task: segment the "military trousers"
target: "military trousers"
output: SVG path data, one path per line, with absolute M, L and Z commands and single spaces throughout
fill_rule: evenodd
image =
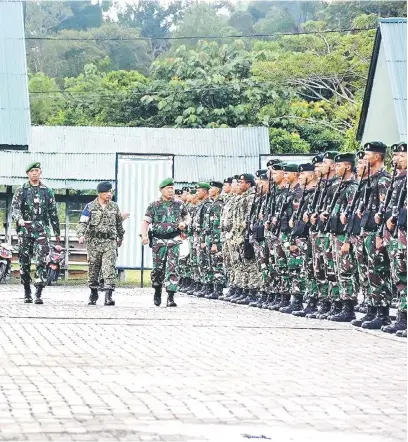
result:
M 222 245 L 219 243 L 216 244 L 217 250 L 215 253 L 211 251 L 210 256 L 211 279 L 210 282 L 219 285 L 226 286 L 226 279 L 223 262 L 223 254 Z M 209 243 L 207 246 L 211 248 L 212 244 Z
M 357 235 L 350 237 L 350 242 L 352 246 L 351 251 L 354 257 L 357 267 L 358 281 L 359 286 L 358 289 L 362 293 L 364 300 L 368 299 L 370 292 L 370 286 L 368 276 L 368 259 L 366 255 L 366 251 L 364 245 L 364 241 L 363 236 Z
M 47 260 L 50 250 L 49 243 L 49 239 L 46 234 L 38 236 L 19 234 L 18 237 L 18 243 L 19 259 L 21 284 L 31 283 L 31 263 L 32 257 L 36 267 L 34 285 L 37 287 L 45 287 L 46 283 L 46 268 Z
M 306 288 L 306 276 L 304 273 L 304 268 L 303 264 L 304 258 L 304 248 L 308 239 L 298 238 L 295 244 L 290 245 L 288 241 L 283 242 L 283 249 L 286 256 L 288 281 L 287 285 L 289 294 L 298 295 L 304 295 Z
M 254 246 L 255 257 L 255 261 L 257 265 L 258 276 L 260 274 L 259 283 L 259 289 L 263 291 L 267 291 L 268 281 L 268 257 L 267 248 L 265 240 L 260 241 L 254 240 L 253 246 Z
M 318 290 L 318 294 L 319 300 L 327 300 L 329 293 L 329 284 L 326 278 L 324 256 L 326 244 L 325 237 L 323 233 L 316 231 L 310 233 L 312 252 L 312 256 L 314 273 Z
M 312 246 L 310 238 L 296 238 L 296 244 L 302 256 L 302 261 L 301 278 L 303 279 L 305 286 L 305 294 L 307 300 L 317 300 L 319 292 L 317 283 L 314 271 L 313 263 Z
M 337 284 L 339 288 L 339 296 L 342 301 L 351 300 L 357 300 L 358 288 L 356 276 L 357 274 L 357 265 L 354 254 L 349 252 L 342 254 L 341 249 L 346 241 L 346 236 L 343 234 L 331 234 L 333 247 L 333 255 L 335 263 L 335 268 L 337 276 Z
M 153 267 L 151 275 L 152 286 L 156 288 L 164 285 L 167 292 L 176 292 L 178 284 L 178 265 L 180 244 L 172 240 L 164 243 L 162 242 L 157 244 L 153 243 L 152 249 L 153 257 Z
M 390 265 L 391 277 L 398 293 L 398 310 L 406 313 L 407 309 L 406 297 L 407 293 L 407 269 L 406 265 L 407 259 L 407 251 L 406 246 L 399 238 L 395 238 L 388 234 L 386 247 L 390 260 Z
M 108 289 L 114 290 L 116 285 L 116 271 L 117 249 L 117 244 L 116 240 L 108 239 L 90 238 L 87 242 L 88 263 L 89 267 L 88 274 L 88 284 L 90 288 L 98 288 L 100 283 L 100 275 L 103 279 L 105 289 L 110 290 Z

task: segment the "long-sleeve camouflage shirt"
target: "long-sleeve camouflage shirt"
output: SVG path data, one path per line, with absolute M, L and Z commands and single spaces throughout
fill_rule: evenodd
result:
M 101 239 L 122 240 L 125 232 L 123 226 L 121 213 L 118 206 L 115 202 L 111 201 L 103 208 L 97 198 L 86 205 L 82 212 L 77 230 L 78 237 L 84 236 L 88 240 L 96 238 Z
M 56 203 L 53 191 L 40 182 L 38 186 L 34 186 L 27 182 L 16 190 L 13 198 L 11 207 L 13 220 L 18 223 L 21 220 L 28 221 L 32 221 L 31 227 L 18 227 L 19 233 L 35 236 L 40 236 L 45 234 L 50 237 L 50 225 L 52 228 L 55 236 L 60 236 L 60 227 Z
M 216 244 L 221 242 L 221 217 L 224 205 L 224 200 L 222 196 L 221 196 L 215 200 L 210 207 L 209 212 L 209 225 L 208 242 L 211 244 Z

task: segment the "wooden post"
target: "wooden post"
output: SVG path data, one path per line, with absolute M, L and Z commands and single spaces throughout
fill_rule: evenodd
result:
M 65 273 L 64 277 L 65 281 L 68 281 L 69 275 L 69 267 L 68 263 L 69 261 L 69 203 L 68 198 L 65 203 L 65 247 L 66 251 L 65 252 Z M 69 195 L 69 191 L 70 190 L 66 189 L 66 195 Z

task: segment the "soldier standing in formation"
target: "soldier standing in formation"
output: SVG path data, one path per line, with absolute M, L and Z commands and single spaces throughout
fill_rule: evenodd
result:
M 194 284 L 189 281 L 178 289 L 187 294 L 274 310 L 301 317 L 350 323 L 358 327 L 376 329 L 406 337 L 406 185 L 407 151 L 406 142 L 393 145 L 394 178 L 383 168 L 387 148 L 381 141 L 364 144 L 364 149 L 356 154 L 331 151 L 316 155 L 310 163 L 298 165 L 272 160 L 267 164 L 268 169 L 257 171 L 255 175 L 243 174 L 225 179 L 221 199 L 200 190 L 200 204 L 191 206 L 194 220 L 190 242 L 192 246 L 188 262 L 191 269 L 197 268 Z M 213 251 L 219 251 L 210 238 L 218 237 L 218 225 L 224 273 L 218 284 L 211 283 L 218 272 L 220 261 L 211 259 Z M 395 321 L 391 322 L 389 311 L 393 295 L 398 299 L 398 313 Z M 228 290 L 224 295 L 220 293 L 221 280 Z M 358 292 L 363 296 L 363 305 L 357 306 Z M 356 319 L 355 311 L 366 313 L 361 319 Z M 213 215 L 212 207 L 218 211 L 222 207 L 222 213 Z M 199 189 L 211 188 L 200 182 Z M 195 263 L 194 249 L 199 252 Z
M 39 162 L 33 162 L 28 165 L 26 169 L 29 181 L 17 189 L 14 195 L 11 207 L 13 219 L 17 225 L 17 229 L 19 249 L 19 258 L 21 282 L 24 287 L 24 303 L 32 303 L 30 267 L 31 269 L 31 260 L 34 256 L 36 268 L 34 285 L 36 289 L 35 304 L 43 304 L 42 291 L 46 284 L 46 262 L 49 253 L 50 225 L 52 228 L 58 244 L 60 240 L 60 227 L 55 198 L 52 190 L 44 185 L 41 181 L 42 170 Z
M 116 203 L 112 201 L 112 184 L 109 182 L 100 182 L 97 187 L 98 197 L 93 201 L 87 204 L 82 211 L 77 231 L 80 245 L 86 242 L 87 248 L 89 268 L 88 278 L 88 282 L 91 292 L 89 300 L 89 305 L 95 305 L 98 299 L 98 289 L 100 282 L 99 278 L 102 273 L 105 291 L 105 306 L 111 306 L 116 304 L 112 297 L 116 283 L 116 270 L 117 248 L 121 246 L 124 236 L 123 219 L 119 209 Z
M 149 228 L 150 226 L 151 244 L 153 255 L 153 269 L 151 273 L 152 286 L 155 288 L 154 301 L 155 306 L 160 306 L 161 302 L 162 288 L 164 283 L 167 293 L 167 307 L 176 307 L 177 305 L 174 300 L 174 296 L 178 286 L 178 266 L 179 252 L 181 241 L 180 235 L 186 228 L 191 221 L 190 216 L 184 203 L 174 198 L 174 180 L 171 178 L 167 178 L 160 183 L 159 187 L 161 194 L 161 198 L 149 204 L 146 210 L 142 225 L 142 241 L 144 245 L 149 244 Z

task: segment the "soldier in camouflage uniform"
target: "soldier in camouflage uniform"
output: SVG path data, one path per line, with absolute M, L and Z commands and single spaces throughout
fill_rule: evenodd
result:
M 183 202 L 174 200 L 174 180 L 171 178 L 167 178 L 160 183 L 159 187 L 161 194 L 161 198 L 149 204 L 146 210 L 142 225 L 142 241 L 145 246 L 149 243 L 149 237 L 148 230 L 151 225 L 152 248 L 153 258 L 153 269 L 151 273 L 152 286 L 155 288 L 154 304 L 159 307 L 161 303 L 162 288 L 164 283 L 167 293 L 167 307 L 176 307 L 177 305 L 174 300 L 174 295 L 177 290 L 178 280 L 178 266 L 179 250 L 181 242 L 181 233 L 191 221 L 190 216 Z
M 40 182 L 41 174 L 41 166 L 39 162 L 33 162 L 27 166 L 26 171 L 29 181 L 17 189 L 12 201 L 11 208 L 13 219 L 17 224 L 17 228 L 19 247 L 19 257 L 21 282 L 24 287 L 24 303 L 32 303 L 31 289 L 30 285 L 31 281 L 30 271 L 31 265 L 31 259 L 33 256 L 36 264 L 35 280 L 34 284 L 36 288 L 36 304 L 43 304 L 43 300 L 41 299 L 42 291 L 46 284 L 46 263 L 49 252 L 50 225 L 51 226 L 58 244 L 60 240 L 60 229 L 55 198 L 52 190 L 47 187 Z
M 224 204 L 224 199 L 221 194 L 223 187 L 223 183 L 215 181 L 211 181 L 210 186 L 209 193 L 212 203 L 208 211 L 209 222 L 205 239 L 206 247 L 210 252 L 210 265 L 209 282 L 212 286 L 209 292 L 204 296 L 209 299 L 217 299 L 223 295 L 223 291 L 226 281 L 224 270 L 221 237 L 221 217 Z
M 115 304 L 112 295 L 116 284 L 115 279 L 117 252 L 117 247 L 121 246 L 124 234 L 123 223 L 123 219 L 119 209 L 116 203 L 112 201 L 112 184 L 109 182 L 100 182 L 97 187 L 98 197 L 93 201 L 87 204 L 82 211 L 77 230 L 77 234 L 80 244 L 87 243 L 88 261 L 89 265 L 88 276 L 88 284 L 91 290 L 89 301 L 89 305 L 95 305 L 98 299 L 99 276 L 102 274 L 105 290 L 105 305 L 110 306 Z
M 386 229 L 384 233 L 384 242 L 390 259 L 391 273 L 391 277 L 397 291 L 398 297 L 398 308 L 397 319 L 392 324 L 383 326 L 381 330 L 387 333 L 397 333 L 402 336 L 406 337 L 407 323 L 407 269 L 406 234 L 406 208 L 407 164 L 407 145 L 404 141 L 392 146 L 393 152 L 393 161 L 395 162 L 398 173 L 394 182 L 391 199 L 385 213 Z
M 341 217 L 347 206 L 351 204 L 358 187 L 354 177 L 355 154 L 350 153 L 339 154 L 335 157 L 336 169 L 336 175 L 339 180 L 335 184 L 333 188 L 334 192 L 330 205 L 321 216 L 328 221 L 325 222 L 325 229 L 330 235 L 334 261 L 335 281 L 330 281 L 330 290 L 331 302 L 335 304 L 334 310 L 333 314 L 328 316 L 328 320 L 339 322 L 350 322 L 355 319 L 354 307 L 356 303 L 358 290 L 357 277 L 357 265 L 354 254 L 350 253 L 350 248 L 351 244 L 347 235 L 345 226 L 341 221 Z
M 180 252 L 178 268 L 179 279 L 178 290 L 182 292 L 191 284 L 188 266 L 189 255 L 182 256 L 182 250 L 183 246 L 182 244 Z M 181 190 L 180 199 L 185 205 L 190 214 L 190 191 L 189 187 L 183 187 Z M 188 237 L 183 240 L 188 244 Z M 187 234 L 187 228 L 186 231 Z

